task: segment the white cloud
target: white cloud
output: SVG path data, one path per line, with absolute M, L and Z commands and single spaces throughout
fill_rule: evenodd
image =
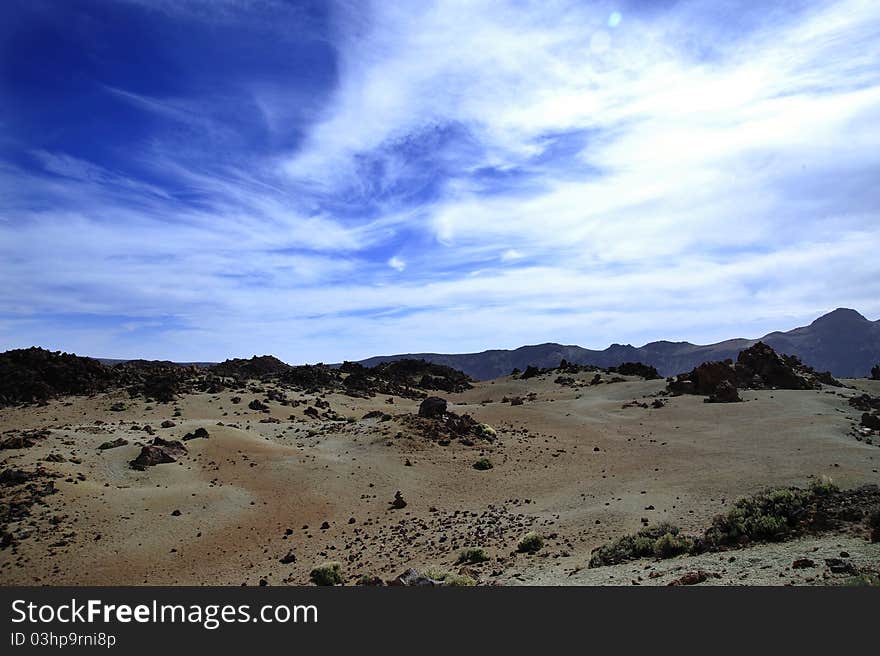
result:
M 184 203 L 168 191 L 60 153 L 37 153 L 50 176 L 42 177 L 8 166 L 0 169 L 0 195 L 40 197 L 41 207 L 11 202 L 0 217 L 0 310 L 14 319 L 0 324 L 0 338 L 8 345 L 39 338 L 46 344 L 104 355 L 208 359 L 270 351 L 293 361 L 338 360 L 399 351 L 476 350 L 552 340 L 595 347 L 660 338 L 708 341 L 793 327 L 837 306 L 852 306 L 875 318 L 880 314 L 880 273 L 876 173 L 880 165 L 880 11 L 875 2 L 845 0 L 790 14 L 774 9 L 747 30 L 705 18 L 706 3 L 684 3 L 649 17 L 593 3 L 380 3 L 343 7 L 338 19 L 339 86 L 298 149 L 278 159 L 274 153 L 226 168 L 162 144 L 137 156 L 139 164 L 170 177 L 200 203 Z M 196 129 L 224 135 L 222 122 L 204 120 L 199 99 L 155 99 L 116 89 L 117 98 Z M 437 173 L 398 148 L 427 129 L 459 125 L 469 143 L 423 154 L 443 160 Z M 117 333 L 33 323 L 35 316 L 54 312 L 127 317 Z M 281 134 L 291 96 L 269 87 L 256 89 L 254 118 Z M 437 183 L 435 193 L 394 195 L 389 190 L 415 172 Z M 157 317 L 170 323 L 145 346 L 137 330 L 155 325 Z M 572 147 L 563 157 L 553 150 L 561 143 Z M 364 212 L 350 197 L 366 198 Z M 365 157 L 382 165 L 364 169 Z

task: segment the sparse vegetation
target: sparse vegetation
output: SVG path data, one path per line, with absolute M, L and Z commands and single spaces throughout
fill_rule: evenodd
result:
M 489 557 L 483 548 L 466 548 L 459 553 L 456 564 L 476 564 L 488 561 Z
M 338 562 L 327 562 L 313 569 L 310 574 L 310 581 L 317 586 L 330 586 L 342 584 L 343 580 L 341 572 L 341 564 Z
M 880 542 L 880 507 L 869 514 L 867 521 L 867 525 L 870 531 L 869 539 L 873 542 Z
M 793 488 L 772 489 L 738 500 L 729 512 L 715 517 L 701 537 L 682 536 L 678 528 L 666 523 L 644 528 L 633 535 L 626 535 L 593 551 L 589 566 L 596 567 L 616 564 L 652 556 L 662 559 L 684 554 L 723 550 L 755 543 L 786 540 L 810 532 L 823 531 L 843 523 L 861 522 L 865 513 L 857 507 L 859 503 L 865 504 L 864 494 L 877 494 L 869 486 L 844 493 L 827 477 L 822 477 L 807 489 Z M 880 536 L 880 509 L 875 514 L 868 517 L 867 524 L 872 536 Z
M 359 586 L 380 586 L 384 584 L 381 578 L 375 575 L 363 574 L 357 578 L 356 585 Z
M 480 423 L 477 428 L 477 431 L 486 439 L 490 441 L 494 440 L 497 436 L 497 431 L 493 427 L 488 424 L 484 423 Z
M 656 540 L 653 545 L 653 549 L 654 555 L 658 558 L 664 559 L 691 552 L 693 545 L 693 540 L 687 537 L 667 532 Z
M 521 553 L 526 553 L 533 554 L 540 550 L 544 546 L 543 538 L 538 534 L 534 532 L 529 532 L 522 537 L 517 546 L 517 551 Z
M 473 463 L 472 467 L 477 470 L 481 471 L 485 471 L 493 468 L 492 462 L 487 458 L 481 458 Z
M 848 587 L 880 587 L 880 575 L 873 573 L 864 573 L 845 579 L 841 584 Z
M 424 571 L 424 575 L 433 580 L 441 582 L 446 586 L 455 587 L 463 587 L 476 585 L 476 581 L 470 577 L 465 575 L 453 573 L 445 570 L 430 568 Z
M 653 556 L 660 558 L 667 558 L 689 552 L 693 546 L 693 541 L 680 535 L 680 528 L 667 523 L 663 523 L 641 529 L 634 535 L 626 535 L 608 545 L 600 547 L 594 551 L 589 563 L 589 567 L 597 567 L 617 564 L 641 558 Z
M 824 496 L 835 492 L 839 492 L 839 488 L 829 476 L 821 476 L 818 480 L 811 482 L 810 489 L 813 494 L 820 496 Z
M 799 519 L 804 515 L 815 496 L 823 496 L 829 493 L 830 487 L 820 483 L 819 492 L 794 488 L 771 490 L 738 500 L 733 509 L 726 514 L 715 517 L 710 527 L 705 533 L 704 540 L 708 547 L 732 546 L 754 542 L 778 541 L 786 538 L 791 533 Z

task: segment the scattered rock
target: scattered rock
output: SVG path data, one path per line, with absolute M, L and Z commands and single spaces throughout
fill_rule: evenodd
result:
M 129 444 L 128 440 L 120 437 L 114 440 L 105 442 L 101 444 L 98 448 L 101 450 L 105 450 L 119 447 L 124 446 Z
M 409 568 L 401 574 L 393 579 L 387 581 L 387 585 L 392 586 L 421 587 L 429 587 L 441 585 L 441 581 L 432 579 L 422 574 L 415 569 Z
M 705 581 L 709 578 L 720 578 L 720 574 L 703 570 L 697 570 L 686 573 L 680 577 L 668 583 L 668 586 L 683 586 L 699 584 Z
M 203 427 L 198 427 L 194 432 L 185 434 L 182 440 L 187 441 L 199 438 L 208 438 L 209 434 L 207 430 Z
M 394 499 L 390 503 L 391 508 L 396 509 L 401 509 L 406 507 L 407 503 L 404 499 L 400 490 L 395 493 Z
M 171 463 L 176 462 L 178 458 L 187 453 L 186 449 L 180 441 L 166 441 L 158 437 L 154 439 L 152 444 L 143 447 L 138 457 L 128 463 L 132 469 L 143 471 L 148 467 L 160 464 Z

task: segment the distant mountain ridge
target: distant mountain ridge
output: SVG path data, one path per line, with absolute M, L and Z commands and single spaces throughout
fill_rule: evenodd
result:
M 705 361 L 735 359 L 739 352 L 762 340 L 778 352 L 797 356 L 806 364 L 820 371 L 829 371 L 836 377 L 868 377 L 873 365 L 880 363 L 880 321 L 870 321 L 855 310 L 840 308 L 818 318 L 809 325 L 784 332 L 773 332 L 756 339 L 732 339 L 708 345 L 697 345 L 686 342 L 655 341 L 640 347 L 614 344 L 603 350 L 590 350 L 578 346 L 549 343 L 522 347 L 512 350 L 489 350 L 478 353 L 460 354 L 421 353 L 371 357 L 359 362 L 366 366 L 407 358 L 423 359 L 458 369 L 478 380 L 492 379 L 509 374 L 515 368 L 522 370 L 528 366 L 555 367 L 563 359 L 575 364 L 592 364 L 604 368 L 637 361 L 656 367 L 662 375 L 667 376 L 687 371 Z

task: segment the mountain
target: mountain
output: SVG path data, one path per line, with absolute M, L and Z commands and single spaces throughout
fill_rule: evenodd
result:
M 515 367 L 522 370 L 529 365 L 541 367 L 556 367 L 563 358 L 575 364 L 592 364 L 605 368 L 636 360 L 655 367 L 665 377 L 689 370 L 705 361 L 735 358 L 739 352 L 762 340 L 778 352 L 800 357 L 804 363 L 820 371 L 829 371 L 836 377 L 863 377 L 869 375 L 872 366 L 880 362 L 880 321 L 871 321 L 852 309 L 841 308 L 818 318 L 809 325 L 784 332 L 773 332 L 758 339 L 733 339 L 709 345 L 697 345 L 686 342 L 655 341 L 640 347 L 614 344 L 603 350 L 591 350 L 576 346 L 551 343 L 521 347 L 513 350 L 491 350 L 478 353 L 462 354 L 421 353 L 371 357 L 360 362 L 366 366 L 407 358 L 423 359 L 458 369 L 479 380 L 490 379 L 509 374 Z

